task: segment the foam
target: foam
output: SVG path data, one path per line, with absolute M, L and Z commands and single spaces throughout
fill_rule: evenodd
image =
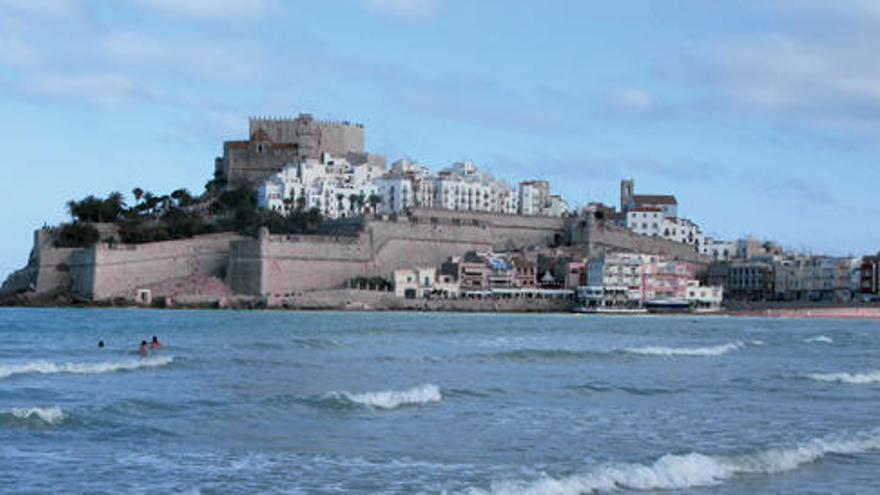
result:
M 833 339 L 827 336 L 823 335 L 818 335 L 820 336 L 816 336 L 805 339 L 806 344 L 807 343 L 825 343 L 830 344 L 834 342 Z
M 738 475 L 780 474 L 817 461 L 830 454 L 852 455 L 880 449 L 880 430 L 875 429 L 846 437 L 840 436 L 815 439 L 787 448 L 774 448 L 740 456 L 713 456 L 695 452 L 681 455 L 664 455 L 652 464 L 620 464 L 606 465 L 585 473 L 561 478 L 544 477 L 535 481 L 507 481 L 493 484 L 489 490 L 473 488 L 467 492 L 473 495 L 499 494 L 512 495 L 577 495 L 588 493 L 624 490 L 682 490 L 720 485 Z
M 867 384 L 880 383 L 880 369 L 861 373 L 849 373 L 845 372 L 831 373 L 815 373 L 805 375 L 809 378 L 817 381 L 850 384 Z
M 43 422 L 49 424 L 57 424 L 63 421 L 66 415 L 60 407 L 31 407 L 29 408 L 14 408 L 9 411 L 11 415 L 17 418 L 26 420 L 32 418 L 38 419 Z
M 342 398 L 351 402 L 365 406 L 383 409 L 394 409 L 401 406 L 408 405 L 416 405 L 442 401 L 442 396 L 439 387 L 433 384 L 424 384 L 409 389 L 398 391 L 386 391 L 361 393 L 339 392 L 331 392 L 328 396 L 336 398 Z
M 625 352 L 633 354 L 644 355 L 672 357 L 676 357 L 683 356 L 687 357 L 718 356 L 740 349 L 744 345 L 740 342 L 734 342 L 714 346 L 700 347 L 668 347 L 650 346 L 624 349 Z
M 120 371 L 128 371 L 143 368 L 165 366 L 173 361 L 173 356 L 161 356 L 134 360 L 111 362 L 77 363 L 56 363 L 48 361 L 34 361 L 18 365 L 12 365 L 0 366 L 0 379 L 22 374 L 56 374 L 60 373 L 75 374 L 99 374 Z

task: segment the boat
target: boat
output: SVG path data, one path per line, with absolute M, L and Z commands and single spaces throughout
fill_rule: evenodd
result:
M 654 299 L 645 302 L 645 309 L 650 313 L 670 313 L 674 314 L 685 313 L 692 313 L 692 307 L 690 302 L 682 299 Z
M 645 308 L 627 308 L 605 307 L 593 307 L 579 306 L 574 308 L 573 312 L 583 314 L 598 314 L 621 315 L 629 315 L 644 314 L 648 312 Z

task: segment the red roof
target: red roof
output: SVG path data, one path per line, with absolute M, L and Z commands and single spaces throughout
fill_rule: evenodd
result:
M 674 195 L 634 195 L 633 198 L 637 208 L 640 208 L 644 205 L 655 205 L 660 204 L 673 205 L 677 205 L 677 201 Z

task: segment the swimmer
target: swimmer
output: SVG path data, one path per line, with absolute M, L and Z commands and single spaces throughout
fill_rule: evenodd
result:
M 138 353 L 142 356 L 146 356 L 148 354 L 147 341 L 145 340 L 144 339 L 141 343 Z
M 157 336 L 154 335 L 150 344 L 151 348 L 156 348 L 161 346 L 162 344 L 158 341 Z
M 105 346 L 105 344 L 103 340 L 99 340 L 98 344 L 98 348 L 103 349 Z

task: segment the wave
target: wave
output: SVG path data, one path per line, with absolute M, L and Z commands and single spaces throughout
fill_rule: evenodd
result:
M 120 371 L 128 371 L 143 368 L 165 366 L 173 361 L 173 356 L 160 356 L 132 360 L 112 362 L 76 363 L 56 363 L 48 361 L 35 361 L 18 365 L 0 366 L 0 379 L 22 374 L 56 374 L 60 373 L 75 374 L 99 374 Z
M 336 400 L 342 400 L 362 406 L 371 407 L 389 410 L 408 405 L 418 405 L 442 401 L 442 395 L 439 387 L 433 384 L 424 384 L 409 389 L 398 391 L 388 391 L 357 393 L 353 393 L 345 391 L 331 392 L 325 397 Z
M 588 394 L 615 392 L 621 392 L 632 395 L 646 396 L 650 396 L 666 394 L 671 394 L 684 392 L 680 389 L 654 388 L 646 387 L 624 386 L 615 386 L 603 383 L 584 383 L 586 384 L 565 387 L 569 389 L 584 392 Z
M 66 416 L 62 409 L 58 407 L 31 407 L 27 408 L 19 407 L 6 411 L 0 412 L 0 418 L 5 416 L 10 419 L 28 421 L 38 421 L 47 424 L 53 425 L 61 423 Z
M 809 378 L 817 381 L 850 384 L 867 384 L 880 383 L 880 370 L 876 370 L 860 373 L 849 373 L 845 372 L 829 373 L 815 373 L 805 375 Z
M 492 357 L 507 360 L 526 360 L 567 359 L 583 359 L 609 357 L 613 352 L 604 351 L 582 350 L 550 349 L 516 349 L 514 350 L 497 352 L 489 355 Z
M 685 356 L 689 357 L 718 356 L 737 350 L 743 347 L 743 342 L 734 342 L 714 346 L 700 347 L 670 347 L 650 346 L 624 349 L 624 352 L 641 355 L 661 356 L 672 357 Z
M 669 454 L 660 458 L 652 464 L 618 464 L 606 465 L 589 472 L 561 478 L 545 477 L 535 481 L 508 481 L 492 484 L 490 490 L 472 489 L 467 492 L 473 495 L 496 494 L 567 495 L 624 490 L 678 490 L 719 485 L 738 475 L 780 474 L 817 461 L 828 455 L 852 455 L 880 449 L 880 430 L 876 429 L 847 437 L 841 436 L 814 439 L 788 448 L 774 448 L 740 456 L 712 456 L 696 452 L 680 455 Z
M 807 343 L 825 343 L 830 344 L 834 342 L 833 339 L 827 336 L 823 335 L 818 335 L 820 336 L 816 336 L 805 339 L 806 344 Z

